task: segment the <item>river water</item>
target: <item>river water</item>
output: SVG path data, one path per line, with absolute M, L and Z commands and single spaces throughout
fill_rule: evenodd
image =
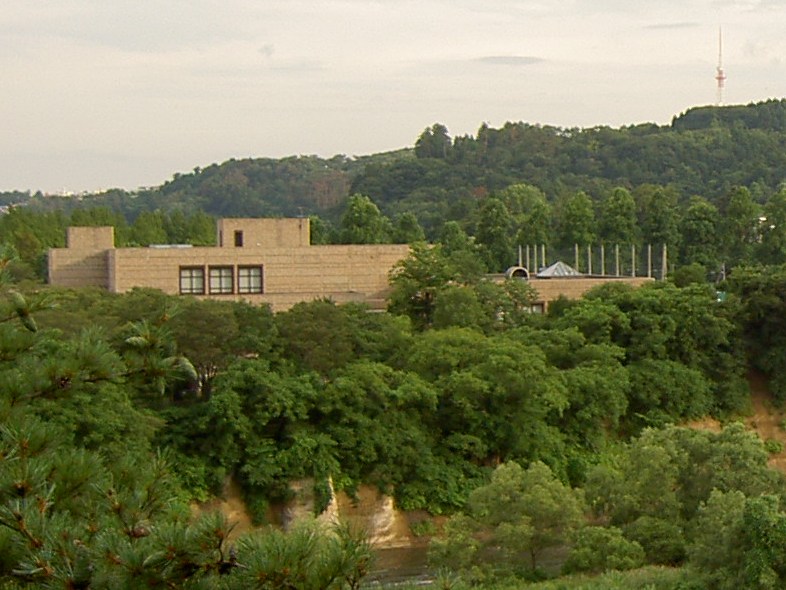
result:
M 374 551 L 376 557 L 372 571 L 364 583 L 365 588 L 395 587 L 399 585 L 428 586 L 434 576 L 427 563 L 427 546 L 410 546 L 378 549 Z

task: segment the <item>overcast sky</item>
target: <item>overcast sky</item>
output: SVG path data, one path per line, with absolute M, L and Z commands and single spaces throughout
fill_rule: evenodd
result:
M 689 107 L 714 103 L 719 26 L 723 27 L 723 62 L 728 77 L 723 103 L 742 103 L 786 96 L 786 0 L 315 0 L 3 0 L 0 22 L 0 190 L 79 191 L 113 187 L 133 188 L 160 184 L 174 174 L 234 157 L 281 157 L 295 154 L 362 155 L 411 146 L 424 128 L 440 121 L 454 135 L 474 134 L 484 121 L 495 128 L 511 120 L 567 127 L 618 126 L 652 121 L 663 124 Z

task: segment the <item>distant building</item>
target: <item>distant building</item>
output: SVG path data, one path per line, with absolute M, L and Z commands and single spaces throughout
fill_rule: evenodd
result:
M 50 284 L 71 287 L 97 286 L 121 294 L 135 287 L 155 288 L 172 295 L 178 294 L 270 304 L 274 311 L 286 310 L 296 303 L 321 298 L 329 298 L 337 303 L 363 302 L 377 309 L 384 308 L 389 290 L 388 273 L 397 262 L 408 255 L 408 245 L 311 245 L 309 221 L 306 217 L 282 219 L 222 219 L 217 222 L 217 247 L 193 247 L 186 245 L 166 245 L 143 247 L 115 248 L 113 227 L 70 227 L 67 231 L 67 247 L 49 250 L 48 275 Z
M 591 289 L 600 285 L 614 282 L 637 286 L 653 281 L 651 277 L 622 276 L 614 275 L 587 275 L 581 273 L 562 261 L 558 261 L 532 275 L 524 266 L 512 266 L 502 275 L 492 275 L 492 280 L 499 282 L 505 279 L 516 279 L 527 280 L 529 285 L 533 287 L 537 293 L 537 298 L 532 307 L 532 312 L 541 313 L 547 311 L 549 303 L 561 297 L 572 299 L 578 299 Z
M 97 286 L 116 293 L 126 292 L 136 287 L 156 288 L 170 295 L 186 295 L 227 300 L 243 300 L 256 304 L 269 304 L 274 311 L 285 311 L 298 302 L 327 298 L 339 303 L 357 302 L 367 304 L 373 309 L 384 309 L 389 291 L 389 273 L 396 263 L 409 255 L 409 245 L 311 245 L 308 218 L 263 219 L 235 218 L 217 220 L 217 247 L 194 247 L 187 245 L 152 245 L 148 247 L 115 248 L 113 227 L 70 227 L 67 231 L 66 247 L 50 249 L 48 259 L 48 280 L 51 285 L 70 287 Z M 584 276 L 560 262 L 533 277 L 522 267 L 514 267 L 506 273 L 509 277 L 527 280 L 539 294 L 532 311 L 541 312 L 547 309 L 548 303 L 559 297 L 577 298 L 593 287 L 611 281 L 638 285 L 651 280 L 645 277 Z M 505 276 L 499 274 L 491 279 L 503 280 Z

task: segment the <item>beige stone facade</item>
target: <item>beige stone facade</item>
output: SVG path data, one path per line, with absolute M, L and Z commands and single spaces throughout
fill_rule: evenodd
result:
M 50 284 L 69 287 L 98 286 L 120 294 L 136 287 L 155 288 L 172 295 L 182 294 L 228 300 L 244 300 L 255 304 L 268 303 L 274 311 L 282 311 L 301 301 L 328 298 L 338 303 L 362 302 L 374 309 L 384 309 L 389 291 L 389 272 L 397 262 L 407 256 L 410 247 L 403 245 L 311 245 L 308 218 L 283 219 L 222 219 L 217 222 L 217 247 L 193 247 L 185 245 L 168 245 L 127 248 L 115 248 L 113 227 L 68 227 L 66 248 L 50 249 L 48 260 L 48 275 Z M 537 310 L 545 310 L 549 302 L 560 296 L 577 299 L 594 286 L 611 281 L 620 281 L 637 286 L 652 279 L 641 277 L 570 277 L 566 278 L 531 279 L 530 283 L 539 294 Z
M 578 299 L 595 286 L 616 282 L 622 283 L 637 287 L 654 280 L 648 277 L 584 276 L 576 277 L 530 278 L 529 283 L 538 293 L 537 311 L 546 311 L 549 303 L 561 296 L 571 299 Z
M 49 282 L 54 285 L 73 287 L 98 286 L 119 294 L 136 287 L 157 288 L 168 294 L 183 294 L 229 300 L 245 300 L 255 304 L 269 303 L 274 311 L 286 310 L 296 303 L 321 298 L 329 298 L 338 303 L 363 302 L 374 308 L 383 308 L 389 290 L 388 275 L 394 264 L 409 254 L 407 245 L 311 245 L 308 218 L 290 219 L 224 219 L 217 221 L 217 247 L 193 247 L 182 245 L 168 245 L 132 248 L 115 248 L 112 227 L 72 227 L 68 229 L 66 248 L 50 249 L 48 263 Z

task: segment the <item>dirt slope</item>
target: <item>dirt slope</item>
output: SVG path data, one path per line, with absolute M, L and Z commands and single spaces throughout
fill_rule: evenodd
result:
M 786 430 L 782 429 L 781 424 L 786 425 L 786 407 L 777 407 L 767 386 L 766 378 L 759 373 L 753 372 L 748 377 L 751 395 L 751 415 L 745 418 L 744 422 L 748 428 L 756 432 L 763 441 L 774 440 L 781 443 L 783 450 L 779 453 L 771 455 L 769 462 L 770 467 L 786 474 Z M 718 432 L 722 429 L 722 425 L 715 418 L 707 418 L 700 420 L 691 421 L 687 427 Z
M 781 443 L 784 450 L 777 454 L 772 455 L 769 462 L 770 467 L 786 473 L 786 431 L 781 427 L 786 417 L 786 408 L 776 407 L 767 386 L 766 379 L 758 373 L 754 373 L 749 376 L 753 414 L 745 420 L 746 425 L 757 433 L 763 441 L 774 440 Z

